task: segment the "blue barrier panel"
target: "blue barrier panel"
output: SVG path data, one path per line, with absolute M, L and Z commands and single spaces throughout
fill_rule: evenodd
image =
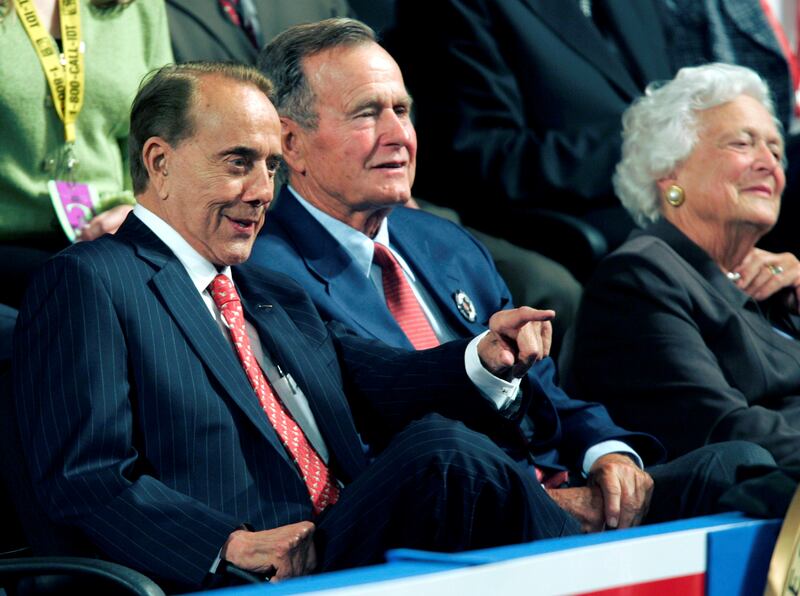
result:
M 529 543 L 451 554 L 409 549 L 392 549 L 386 554 L 387 561 L 410 561 L 448 563 L 465 565 L 477 565 L 503 561 L 513 558 L 523 557 L 575 548 L 672 532 L 700 529 L 752 521 L 752 519 L 738 512 L 732 512 L 632 528 L 587 535 L 574 536 L 543 540 Z
M 268 595 L 297 594 L 359 586 L 375 593 L 387 588 L 393 593 L 402 594 L 404 589 L 413 589 L 420 594 L 440 594 L 445 585 L 474 594 L 481 594 L 486 585 L 497 585 L 509 572 L 521 578 L 534 573 L 541 577 L 535 568 L 554 564 L 585 569 L 587 573 L 573 578 L 573 592 L 590 592 L 599 589 L 647 584 L 662 579 L 700 581 L 693 593 L 702 594 L 704 582 L 708 596 L 762 592 L 767 566 L 781 521 L 756 521 L 738 513 L 728 513 L 598 534 L 562 538 L 454 554 L 400 549 L 387 552 L 387 564 L 288 580 L 280 583 L 227 589 L 216 592 L 223 596 Z M 473 575 L 438 576 L 430 574 L 458 568 Z M 427 575 L 411 587 L 389 581 Z M 513 562 L 513 571 L 503 564 Z M 629 541 L 615 547 L 617 541 Z
M 763 593 L 770 561 L 782 520 L 766 520 L 709 533 L 708 537 L 708 566 L 706 574 L 706 596 L 719 596 L 759 594 Z

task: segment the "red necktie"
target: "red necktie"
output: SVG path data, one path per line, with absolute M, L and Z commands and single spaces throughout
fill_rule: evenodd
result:
M 438 346 L 439 342 L 399 264 L 394 256 L 387 247 L 376 242 L 374 246 L 374 260 L 381 267 L 385 298 L 389 309 L 397 322 L 415 348 L 419 350 Z M 548 473 L 535 466 L 537 480 L 547 488 L 558 488 L 568 482 L 568 471 L 557 471 Z
M 219 0 L 219 3 L 225 14 L 232 23 L 237 27 L 241 27 L 241 20 L 237 10 L 238 6 L 239 0 Z
M 396 258 L 386 246 L 374 242 L 374 261 L 381 267 L 384 293 L 387 306 L 395 319 L 415 349 L 420 350 L 438 346 L 439 342 Z
M 245 33 L 250 41 L 256 49 L 260 49 L 261 45 L 259 38 L 259 34 L 256 30 L 256 26 L 251 17 L 247 12 L 242 10 L 241 0 L 218 0 L 219 4 L 227 18 L 237 27 L 241 28 Z
M 310 444 L 302 430 L 275 394 L 252 353 L 250 342 L 246 333 L 242 305 L 232 281 L 226 275 L 218 274 L 208 288 L 227 325 L 238 356 L 248 378 L 270 422 L 275 429 L 283 444 L 299 468 L 310 495 L 315 514 L 321 513 L 328 505 L 336 503 L 339 493 L 336 483 L 328 468 Z
M 797 53 L 793 51 L 784 30 L 769 4 L 768 0 L 761 0 L 761 6 L 767 21 L 772 29 L 788 64 L 792 81 L 792 88 L 795 93 L 800 86 L 800 64 Z M 795 115 L 800 115 L 800 106 L 795 102 Z M 798 10 L 798 26 L 800 26 L 800 10 Z M 797 33 L 800 34 L 800 28 Z

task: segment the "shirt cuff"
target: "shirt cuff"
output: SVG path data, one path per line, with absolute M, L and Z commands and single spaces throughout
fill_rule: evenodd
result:
M 624 442 L 616 440 L 608 440 L 599 443 L 593 446 L 586 451 L 583 461 L 583 476 L 587 477 L 592 466 L 600 457 L 613 453 L 622 453 L 630 456 L 640 469 L 644 469 L 643 461 L 636 451 Z
M 492 402 L 499 411 L 506 412 L 515 402 L 519 393 L 521 379 L 517 378 L 509 382 L 497 377 L 488 371 L 482 364 L 478 355 L 478 342 L 490 331 L 486 331 L 475 337 L 468 345 L 465 352 L 465 366 L 467 375 L 483 397 Z

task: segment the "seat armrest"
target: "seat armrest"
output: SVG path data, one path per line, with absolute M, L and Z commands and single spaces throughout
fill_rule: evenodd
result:
M 68 582 L 75 579 L 86 580 L 92 583 L 98 582 L 115 593 L 122 593 L 134 596 L 164 596 L 164 591 L 154 582 L 140 573 L 122 565 L 92 558 L 70 557 L 25 557 L 0 560 L 0 585 L 5 586 L 12 585 L 25 578 L 36 578 L 48 576 L 66 576 Z M 51 584 L 54 590 L 59 583 L 57 578 Z

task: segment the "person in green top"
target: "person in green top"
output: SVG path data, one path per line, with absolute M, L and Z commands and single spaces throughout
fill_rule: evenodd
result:
M 61 160 L 65 144 L 65 127 L 57 112 L 40 58 L 21 20 L 17 0 L 0 0 L 0 62 L 3 74 L 0 84 L 0 277 L 0 303 L 16 306 L 21 298 L 29 272 L 53 253 L 69 244 L 69 240 L 58 221 L 48 188 L 49 181 L 65 177 Z M 128 117 L 131 102 L 144 75 L 153 69 L 173 61 L 164 3 L 160 0 L 84 0 L 79 7 L 80 37 L 83 49 L 83 103 L 75 123 L 75 141 L 72 151 L 76 163 L 68 176 L 76 181 L 92 184 L 99 199 L 98 213 L 78 235 L 78 240 L 90 240 L 107 232 L 114 232 L 127 215 L 133 200 L 127 160 Z M 53 48 L 63 52 L 61 7 L 59 0 L 33 0 L 39 20 L 52 36 Z M 76 3 L 62 1 L 66 8 Z

